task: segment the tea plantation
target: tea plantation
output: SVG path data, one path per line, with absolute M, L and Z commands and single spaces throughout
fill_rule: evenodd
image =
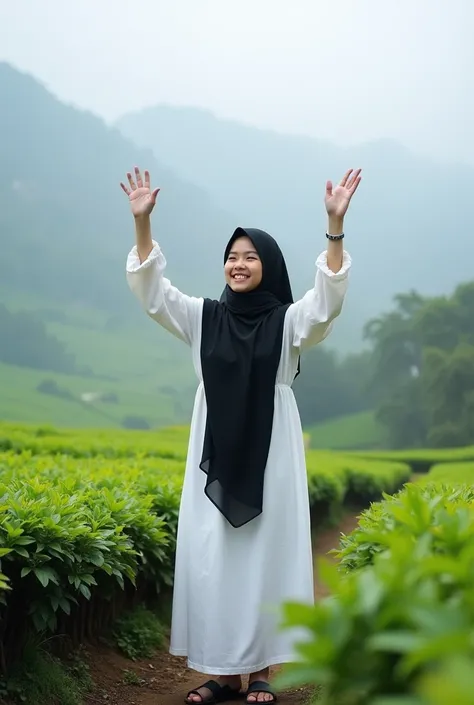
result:
M 327 705 L 436 705 L 441 702 L 474 705 L 474 447 L 450 451 L 423 451 L 363 454 L 307 450 L 309 492 L 314 524 L 338 518 L 344 506 L 367 507 L 355 532 L 342 538 L 337 571 L 328 565 L 323 570 L 333 595 L 310 609 L 299 605 L 286 605 L 286 624 L 307 627 L 311 639 L 301 647 L 301 662 L 284 671 L 284 677 L 293 683 L 322 683 Z M 188 437 L 188 428 L 170 428 L 155 432 L 103 430 L 76 431 L 5 424 L 0 424 L 0 615 L 0 667 L 4 673 L 21 653 L 30 635 L 66 635 L 73 646 L 104 633 L 128 607 L 167 592 L 172 584 L 176 528 Z M 420 469 L 424 472 L 416 483 L 409 482 Z

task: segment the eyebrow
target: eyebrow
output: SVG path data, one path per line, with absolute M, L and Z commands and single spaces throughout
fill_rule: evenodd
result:
M 254 254 L 258 256 L 258 254 L 256 250 L 249 250 L 242 253 L 242 254 L 246 255 L 250 254 Z M 229 253 L 229 257 L 231 255 L 235 255 L 240 254 L 232 249 Z

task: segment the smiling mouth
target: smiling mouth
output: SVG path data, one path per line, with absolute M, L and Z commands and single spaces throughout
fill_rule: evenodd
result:
M 244 281 L 248 279 L 249 277 L 248 275 L 242 274 L 236 274 L 231 277 L 236 281 Z

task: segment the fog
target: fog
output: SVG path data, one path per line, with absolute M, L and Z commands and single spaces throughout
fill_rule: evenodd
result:
M 472 37 L 474 10 L 470 0 L 397 0 L 396 4 L 374 0 L 342 0 L 332 3 L 315 0 L 241 0 L 236 4 L 225 0 L 143 0 L 134 4 L 123 0 L 82 0 L 78 4 L 56 0 L 9 3 L 4 0 L 0 5 L 0 58 L 39 77 L 59 98 L 91 110 L 112 122 L 123 113 L 158 103 L 205 107 L 222 116 L 267 128 L 330 139 L 339 144 L 351 144 L 390 136 L 411 148 L 442 160 L 474 162 L 472 75 L 474 64 Z

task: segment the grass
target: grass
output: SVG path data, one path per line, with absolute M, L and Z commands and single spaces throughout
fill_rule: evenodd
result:
M 156 380 L 160 384 L 182 387 L 184 383 L 189 382 L 192 373 L 187 346 L 162 330 L 156 323 L 146 318 L 142 312 L 138 310 L 137 315 L 138 321 L 136 326 L 121 327 L 116 330 L 108 330 L 106 320 L 98 326 L 90 328 L 54 323 L 47 326 L 54 336 L 64 343 L 68 351 L 74 354 L 79 364 L 90 367 L 95 374 L 122 380 L 130 377 L 141 386 L 146 385 Z
M 313 426 L 307 429 L 310 439 L 311 448 L 318 449 L 346 450 L 369 449 L 383 447 L 385 439 L 384 429 L 376 422 L 373 412 L 369 411 L 339 417 Z
M 0 419 L 6 421 L 18 421 L 35 424 L 52 424 L 56 426 L 83 427 L 120 427 L 124 416 L 137 416 L 145 418 L 151 427 L 161 426 L 172 423 L 185 414 L 178 414 L 173 396 L 160 390 L 159 385 L 150 383 L 147 390 L 144 384 L 141 389 L 126 381 L 117 381 L 99 380 L 21 368 L 0 363 Z M 38 384 L 45 380 L 54 380 L 60 388 L 69 391 L 74 398 L 68 399 L 41 393 L 37 389 Z M 114 392 L 118 398 L 118 403 L 93 402 L 89 403 L 81 400 L 81 393 L 99 393 Z
M 150 658 L 156 650 L 163 648 L 165 636 L 165 631 L 163 626 L 155 613 L 143 606 L 140 606 L 129 612 L 117 620 L 113 633 L 116 645 L 125 656 L 132 660 L 139 658 Z
M 121 381 L 132 380 L 142 388 L 154 383 L 182 388 L 193 380 L 193 373 L 189 358 L 189 351 L 186 346 L 149 319 L 137 303 L 135 310 L 124 315 L 120 311 L 116 315 L 77 304 L 64 307 L 61 302 L 53 302 L 37 299 L 16 297 L 8 306 L 11 310 L 26 310 L 36 313 L 51 334 L 65 344 L 66 349 L 75 356 L 78 365 L 88 367 L 97 375 Z M 3 295 L 0 289 L 0 302 Z
M 69 375 L 18 367 L 0 363 L 0 420 L 74 427 L 120 427 L 125 416 L 144 417 L 151 427 L 173 424 L 189 418 L 196 383 L 187 346 L 164 331 L 150 320 L 138 307 L 129 322 L 98 311 L 77 306 L 66 311 L 58 304 L 29 301 L 15 301 L 17 307 L 37 312 L 51 334 L 65 344 L 66 349 L 74 355 L 79 366 L 91 369 L 94 376 Z M 70 393 L 75 398 L 69 399 L 38 393 L 36 386 L 44 380 L 54 380 L 58 386 Z M 81 401 L 81 394 L 90 393 L 115 393 L 119 403 L 113 404 L 100 402 L 88 403 Z
M 85 695 L 93 686 L 86 666 L 79 660 L 73 661 L 67 666 L 37 645 L 31 643 L 24 651 L 22 660 L 6 680 L 0 681 L 0 702 L 4 702 L 1 697 L 12 699 L 16 702 L 22 702 L 26 705 L 50 705 L 55 702 L 64 705 L 83 705 Z

